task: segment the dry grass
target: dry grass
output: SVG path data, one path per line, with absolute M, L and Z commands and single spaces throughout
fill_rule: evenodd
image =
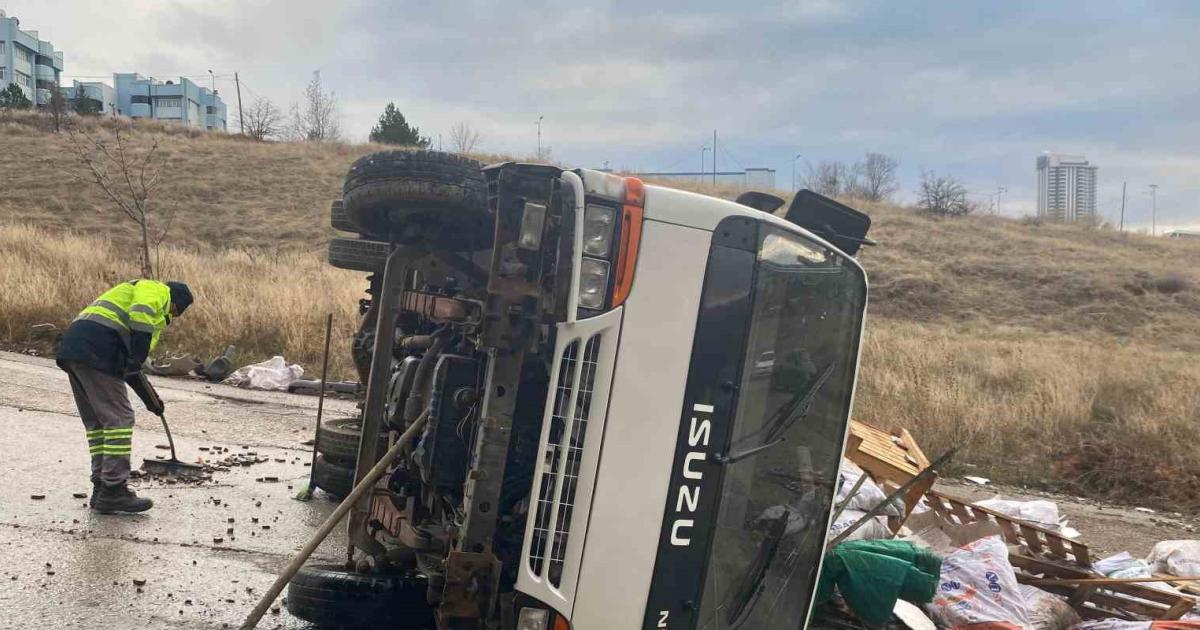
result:
M 357 302 L 366 286 L 363 275 L 334 269 L 310 253 L 267 254 L 248 252 L 195 253 L 166 247 L 162 260 L 163 277 L 186 279 L 197 297 L 197 303 L 167 329 L 159 348 L 161 354 L 185 353 L 207 359 L 219 354 L 229 343 L 237 346 L 237 364 L 264 359 L 277 354 L 304 365 L 310 375 L 320 368 L 325 314 L 335 314 L 331 368 L 337 376 L 350 377 L 353 373 L 347 348 L 357 324 Z M 50 338 L 36 335 L 31 326 L 45 322 L 64 328 L 81 308 L 114 283 L 138 276 L 135 263 L 114 254 L 115 244 L 97 238 L 19 225 L 2 225 L 0 231 L 0 338 L 8 346 L 49 348 Z
M 1200 507 L 1200 479 L 1193 462 L 1200 460 L 1200 366 L 1194 359 L 1200 347 L 1200 244 L 1087 228 L 981 216 L 938 220 L 901 207 L 869 207 L 881 245 L 859 255 L 871 279 L 871 299 L 856 416 L 885 425 L 909 426 L 933 453 L 957 443 L 968 445 L 959 460 L 978 464 L 986 476 L 1118 498 Z M 352 375 L 347 349 L 364 275 L 334 270 L 323 263 L 323 243 L 330 234 L 326 212 L 348 165 L 359 156 L 384 147 L 370 145 L 255 143 L 228 136 L 194 133 L 170 126 L 138 124 L 129 130 L 135 141 L 159 136 L 168 159 L 161 200 L 178 205 L 179 217 L 163 256 L 163 276 L 182 278 L 196 287 L 200 302 L 166 334 L 165 350 L 212 356 L 230 342 L 239 346 L 242 362 L 282 354 L 312 370 L 318 367 L 323 314 L 336 312 L 335 365 L 338 375 Z M 74 169 L 67 137 L 46 132 L 45 119 L 19 114 L 0 119 L 0 224 L 0 276 L 0 343 L 29 344 L 31 323 L 68 321 L 78 308 L 110 284 L 136 273 L 113 240 L 128 239 L 126 228 L 112 229 L 107 206 L 88 185 L 70 183 Z M 736 196 L 734 189 L 697 185 L 686 188 L 723 197 Z

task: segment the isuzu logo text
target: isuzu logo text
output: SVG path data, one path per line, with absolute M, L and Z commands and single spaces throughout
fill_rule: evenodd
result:
M 700 493 L 700 484 L 703 478 L 703 468 L 699 465 L 707 460 L 707 451 L 711 435 L 711 416 L 714 410 L 714 406 L 698 403 L 693 405 L 688 432 L 688 450 L 682 462 L 682 472 L 683 481 L 675 491 L 676 498 L 670 538 L 671 545 L 685 547 L 691 545 L 691 531 L 695 525 L 694 516 L 698 508 Z

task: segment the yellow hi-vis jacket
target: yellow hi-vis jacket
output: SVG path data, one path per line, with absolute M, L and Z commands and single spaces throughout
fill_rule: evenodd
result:
M 84 362 L 100 370 L 117 374 L 131 367 L 140 365 L 157 345 L 164 327 L 169 323 L 171 300 L 168 285 L 155 280 L 141 279 L 121 283 L 108 290 L 80 312 L 63 338 L 58 359 Z M 106 342 L 105 338 L 112 339 L 114 332 L 121 342 Z M 106 334 L 84 321 L 108 329 Z

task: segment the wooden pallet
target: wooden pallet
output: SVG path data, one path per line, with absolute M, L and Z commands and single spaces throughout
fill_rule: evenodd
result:
M 1115 617 L 1126 620 L 1176 620 L 1196 606 L 1196 600 L 1189 596 L 1158 590 L 1144 584 L 1071 584 L 1069 580 L 1096 578 L 1097 574 L 1089 569 L 1043 557 L 1018 552 L 1010 554 L 1010 561 L 1017 570 L 1017 580 L 1023 583 L 1036 582 L 1036 587 L 1066 598 L 1068 603 L 1085 619 L 1103 619 Z M 1038 578 L 1040 576 L 1065 580 L 1061 585 Z
M 845 456 L 865 471 L 886 491 L 899 487 L 929 466 L 930 462 L 907 429 L 892 433 L 858 421 L 851 421 L 849 437 Z M 905 508 L 904 517 L 888 517 L 889 528 L 894 532 L 898 532 L 913 508 L 937 480 L 937 475 L 930 475 L 927 479 L 910 489 L 904 498 Z
M 1014 518 L 997 511 L 982 507 L 931 489 L 925 495 L 926 501 L 934 512 L 947 521 L 954 524 L 966 524 L 979 521 L 993 521 L 999 526 L 1007 543 L 1011 545 L 1022 545 L 1035 555 L 1045 555 L 1091 569 L 1090 551 L 1086 544 L 1065 537 L 1054 531 L 1026 521 Z

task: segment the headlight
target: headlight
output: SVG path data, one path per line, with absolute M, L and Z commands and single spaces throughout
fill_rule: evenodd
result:
M 604 307 L 608 282 L 609 266 L 607 262 L 584 257 L 581 263 L 578 302 L 580 307 L 596 310 Z
M 545 205 L 527 202 L 524 207 L 518 241 L 518 248 L 534 251 L 538 250 L 540 246 L 547 209 Z
M 596 205 L 587 205 L 585 213 L 584 236 L 584 243 L 583 250 L 585 255 L 604 257 L 608 258 L 611 248 L 616 212 L 616 208 Z
M 549 621 L 549 611 L 542 609 L 523 607 L 519 613 L 517 626 L 517 630 L 547 630 Z

